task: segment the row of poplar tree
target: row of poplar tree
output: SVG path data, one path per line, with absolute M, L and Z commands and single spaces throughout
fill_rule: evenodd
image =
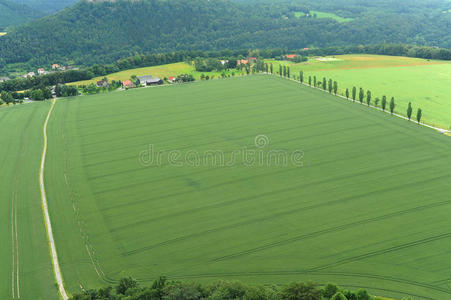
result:
M 338 82 L 331 79 L 327 80 L 326 77 L 322 77 L 322 81 L 318 80 L 316 76 L 308 76 L 308 85 L 318 88 L 322 88 L 323 90 L 327 91 L 331 94 L 337 95 L 338 91 Z M 366 94 L 363 88 L 360 88 L 358 94 L 358 99 L 362 105 L 365 100 L 368 106 L 371 106 L 372 95 L 371 91 L 367 89 Z M 381 104 L 381 108 L 384 112 L 387 108 L 387 98 L 384 94 L 380 100 L 377 96 L 374 100 L 374 106 L 379 107 L 379 103 Z M 282 77 L 291 78 L 290 67 L 285 65 L 279 65 L 279 70 L 278 74 Z M 344 96 L 349 100 L 351 96 L 353 101 L 356 101 L 357 97 L 357 88 L 353 87 L 351 92 L 347 87 Z M 388 107 L 392 115 L 396 106 L 394 97 L 393 96 L 388 104 Z M 274 74 L 274 68 L 272 64 L 265 64 L 265 71 L 268 73 Z M 411 102 L 409 102 L 407 110 L 407 116 L 410 121 L 411 119 L 413 111 Z M 418 108 L 416 116 L 416 121 L 420 124 L 422 116 L 422 109 Z M 300 71 L 298 80 L 299 80 L 301 84 L 304 84 L 304 75 L 303 71 Z M 296 79 L 296 76 L 293 77 Z

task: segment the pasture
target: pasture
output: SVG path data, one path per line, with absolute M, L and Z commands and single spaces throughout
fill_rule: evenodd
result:
M 429 124 L 446 129 L 451 129 L 451 63 L 446 61 L 431 61 L 414 58 L 371 55 L 345 55 L 335 56 L 338 60 L 324 62 L 313 60 L 303 63 L 295 64 L 287 62 L 281 63 L 290 65 L 292 75 L 299 76 L 299 71 L 304 71 L 305 80 L 308 81 L 308 76 L 316 76 L 321 81 L 323 77 L 335 79 L 339 85 L 340 93 L 344 94 L 346 87 L 351 90 L 353 86 L 371 90 L 373 96 L 373 100 L 377 97 L 381 98 L 384 93 L 388 97 L 395 97 L 397 105 L 395 111 L 405 116 L 408 102 L 411 101 L 415 112 L 418 107 L 422 108 L 424 114 L 423 121 Z M 278 70 L 278 61 L 267 61 L 275 66 L 274 70 Z
M 278 77 L 259 75 L 78 97 L 58 100 L 48 127 L 49 146 L 45 180 L 56 242 L 66 287 L 73 292 L 85 288 L 103 286 L 129 274 L 146 283 L 163 274 L 171 279 L 192 280 L 239 279 L 247 282 L 270 283 L 285 283 L 291 280 L 314 280 L 320 283 L 334 282 L 353 289 L 362 287 L 377 295 L 394 297 L 411 296 L 415 299 L 448 299 L 451 295 L 451 243 L 450 220 L 451 138 L 434 131 Z M 271 150 L 286 156 L 288 163 L 278 165 L 267 158 Z M 222 154 L 226 165 L 210 159 L 210 153 Z M 245 150 L 256 155 L 254 161 L 241 155 Z M 170 161 L 171 153 L 176 153 L 175 163 Z
M 0 271 L 0 299 L 21 299 L 54 300 L 58 299 L 53 276 L 48 246 L 42 214 L 38 179 L 40 159 L 42 150 L 42 125 L 49 108 L 48 103 L 31 104 L 12 106 L 0 109 L 0 178 L 0 237 L 1 241 L 0 252 L 2 259 Z
M 181 63 L 176 63 L 157 66 L 138 68 L 129 70 L 125 70 L 120 72 L 114 73 L 107 75 L 108 80 L 119 80 L 121 81 L 128 80 L 134 75 L 138 76 L 149 75 L 153 75 L 154 77 L 167 78 L 171 76 L 175 77 L 181 74 L 192 74 L 196 80 L 200 80 L 201 75 L 203 74 L 219 78 L 223 72 L 200 72 L 196 71 L 194 66 L 183 62 L 179 62 Z M 87 85 L 91 83 L 95 83 L 100 80 L 104 77 L 102 76 L 88 80 L 69 83 L 71 85 Z M 233 72 L 238 75 L 241 71 L 235 70 L 233 71 L 226 71 L 226 74 L 230 74 Z

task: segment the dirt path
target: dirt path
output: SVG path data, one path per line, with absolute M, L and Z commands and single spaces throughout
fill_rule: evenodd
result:
M 59 264 L 52 228 L 48 209 L 48 205 L 46 196 L 44 180 L 44 170 L 46 157 L 47 147 L 47 125 L 56 102 L 56 100 L 52 100 L 52 105 L 49 111 L 43 127 L 44 144 L 43 149 L 41 161 L 40 172 L 40 185 L 42 205 L 45 221 L 47 231 L 47 235 L 51 251 L 53 267 L 58 287 L 59 292 L 61 296 L 64 300 L 68 300 L 68 297 L 64 285 L 61 270 Z

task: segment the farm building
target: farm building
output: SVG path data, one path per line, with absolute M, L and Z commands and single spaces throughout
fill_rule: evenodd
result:
M 0 77 L 0 83 L 10 80 L 10 78 L 8 77 Z
M 174 76 L 170 76 L 168 79 L 168 81 L 172 83 L 176 81 L 176 78 Z
M 284 56 L 288 59 L 293 59 L 298 55 L 294 54 L 288 54 Z
M 151 75 L 147 75 L 145 76 L 138 76 L 138 78 L 141 84 L 142 85 L 146 86 L 151 85 L 156 85 L 163 84 L 163 81 L 158 77 L 154 77 Z

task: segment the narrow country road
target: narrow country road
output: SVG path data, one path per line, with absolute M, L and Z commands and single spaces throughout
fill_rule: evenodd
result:
M 42 205 L 43 210 L 48 240 L 50 245 L 52 258 L 52 262 L 55 275 L 58 287 L 59 292 L 61 296 L 64 300 L 68 300 L 68 297 L 64 285 L 61 270 L 59 264 L 52 228 L 48 209 L 48 205 L 47 201 L 44 180 L 44 170 L 46 157 L 47 147 L 47 125 L 55 105 L 56 101 L 54 98 L 51 106 L 44 124 L 43 129 L 44 143 L 41 161 L 40 172 L 40 186 Z

